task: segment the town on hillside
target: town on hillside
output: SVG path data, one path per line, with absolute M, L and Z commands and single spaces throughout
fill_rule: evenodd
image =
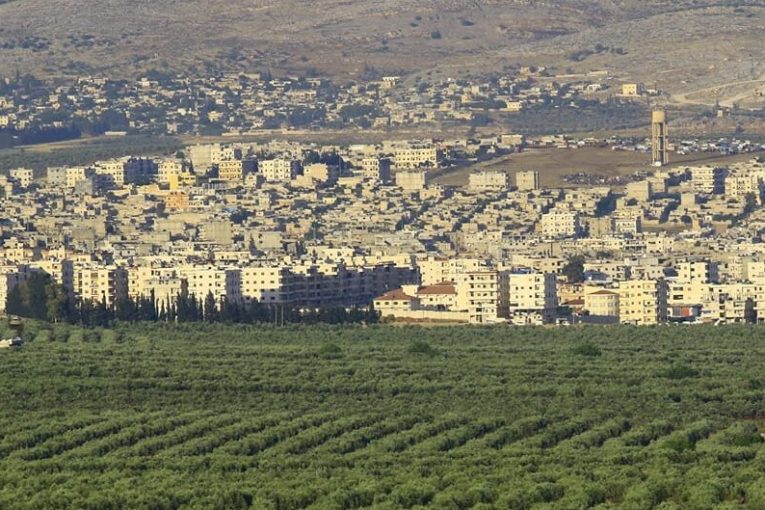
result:
M 501 134 L 479 138 L 400 140 L 344 145 L 320 145 L 288 141 L 194 144 L 171 156 L 116 158 L 82 166 L 47 167 L 44 171 L 14 167 L 0 177 L 3 217 L 0 227 L 0 308 L 14 314 L 72 320 L 72 310 L 99 310 L 121 317 L 133 317 L 124 307 L 151 307 L 154 319 L 225 318 L 236 320 L 251 305 L 272 310 L 316 310 L 330 308 L 373 311 L 384 320 L 449 323 L 534 325 L 583 323 L 648 325 L 669 322 L 721 324 L 765 320 L 765 160 L 758 154 L 764 147 L 741 140 L 671 141 L 664 111 L 654 111 L 651 136 L 627 146 L 625 140 L 598 140 L 600 155 L 630 150 L 644 160 L 641 170 L 611 182 L 569 178 L 547 186 L 547 172 L 532 168 L 511 172 L 502 168 L 502 161 L 537 151 L 562 152 L 567 158 L 594 143 L 589 139 Z M 671 162 L 693 151 L 717 151 L 723 164 Z M 57 296 L 58 303 L 41 312 L 28 297 L 36 290 L 40 296 Z M 441 184 L 452 172 L 462 172 L 467 181 L 460 185 Z M 180 312 L 191 299 L 193 312 Z M 497 159 L 499 166 L 480 166 Z

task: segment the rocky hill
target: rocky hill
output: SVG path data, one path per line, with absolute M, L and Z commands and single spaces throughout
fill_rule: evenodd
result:
M 745 0 L 313 0 L 69 0 L 0 0 L 0 74 L 31 72 L 41 75 L 103 74 L 132 77 L 150 68 L 197 72 L 210 68 L 315 73 L 351 78 L 370 72 L 440 72 L 452 75 L 497 71 L 508 65 L 552 65 L 557 72 L 609 69 L 619 76 L 635 78 L 679 93 L 721 84 L 759 79 L 765 73 L 762 64 L 765 48 L 761 43 L 765 19 L 765 1 Z

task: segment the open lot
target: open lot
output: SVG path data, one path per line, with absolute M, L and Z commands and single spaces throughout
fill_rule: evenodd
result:
M 434 178 L 435 182 L 445 185 L 460 186 L 467 185 L 470 173 L 486 170 L 502 170 L 513 176 L 519 171 L 536 170 L 540 172 L 540 179 L 542 187 L 564 187 L 571 186 L 562 179 L 567 175 L 580 172 L 607 177 L 630 175 L 639 171 L 651 170 L 650 161 L 651 153 L 630 151 L 615 151 L 608 148 L 580 148 L 576 149 L 532 149 L 521 153 L 505 156 L 466 167 L 438 172 Z M 751 159 L 757 155 L 749 154 L 726 156 L 716 153 L 695 153 L 683 156 L 671 155 L 669 168 L 702 164 L 716 164 L 723 165 Z

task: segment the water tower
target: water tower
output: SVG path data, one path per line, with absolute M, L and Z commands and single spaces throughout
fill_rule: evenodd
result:
M 669 163 L 668 152 L 668 130 L 665 110 L 661 109 L 652 110 L 652 164 L 655 166 L 664 166 Z

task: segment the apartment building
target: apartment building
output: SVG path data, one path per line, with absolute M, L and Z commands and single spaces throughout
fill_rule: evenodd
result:
M 22 168 L 16 168 L 9 171 L 9 178 L 13 181 L 19 186 L 23 188 L 28 188 L 33 183 L 34 179 L 34 172 L 32 169 Z
M 572 211 L 554 209 L 542 216 L 540 223 L 540 232 L 544 237 L 551 238 L 559 238 L 576 237 L 582 232 L 579 213 Z
M 667 321 L 667 283 L 663 280 L 627 280 L 618 283 L 620 323 L 639 325 L 654 325 Z
M 97 176 L 99 176 L 99 181 L 103 187 L 111 188 L 114 187 L 120 187 L 124 185 L 126 181 L 126 177 L 125 162 L 122 160 L 110 160 L 106 161 L 100 161 L 94 165 L 94 169 Z
M 684 283 L 699 283 L 703 284 L 716 283 L 719 281 L 719 277 L 718 264 L 711 261 L 686 261 L 675 264 L 675 268 L 677 272 L 677 281 Z
M 148 159 L 138 158 L 123 158 L 119 159 L 100 161 L 94 164 L 95 173 L 99 178 L 100 185 L 107 188 L 121 187 L 126 184 L 144 184 L 156 178 L 157 174 L 157 168 L 153 160 Z
M 47 167 L 46 172 L 45 183 L 50 187 L 66 187 L 66 177 L 67 167 L 61 167 Z
M 397 171 L 395 175 L 395 182 L 396 186 L 407 192 L 415 192 L 424 190 L 426 186 L 426 172 L 422 170 L 412 170 L 410 171 Z
M 526 192 L 531 191 L 535 191 L 540 189 L 539 171 L 522 171 L 515 174 L 516 184 L 518 191 Z
M 184 210 L 190 208 L 190 197 L 188 193 L 177 191 L 172 191 L 165 196 L 165 205 L 166 209 L 171 210 Z
M 91 301 L 95 303 L 102 303 L 108 306 L 112 306 L 120 299 L 128 296 L 128 276 L 125 268 L 113 266 L 103 266 L 92 264 L 75 264 L 73 275 L 73 290 L 74 296 L 85 301 Z
M 628 183 L 625 187 L 625 197 L 629 200 L 635 200 L 639 202 L 646 202 L 652 199 L 652 182 L 646 180 L 637 181 Z
M 391 160 L 388 158 L 371 157 L 362 159 L 362 174 L 364 179 L 379 183 L 386 184 L 391 182 Z
M 175 159 L 162 159 L 158 165 L 157 182 L 164 184 L 168 184 L 173 180 L 177 180 L 184 171 L 183 161 Z
M 724 181 L 724 192 L 726 196 L 734 198 L 742 198 L 748 195 L 754 195 L 759 200 L 760 195 L 763 187 L 763 182 L 761 176 L 756 175 L 728 175 Z
M 8 264 L 0 265 L 0 312 L 5 312 L 6 308 L 8 294 L 18 285 L 24 282 L 28 278 L 29 272 L 28 268 L 24 265 Z
M 503 191 L 507 190 L 509 186 L 508 181 L 508 174 L 501 171 L 482 171 L 470 174 L 469 179 L 468 189 L 473 192 L 498 191 Z
M 298 161 L 286 159 L 272 159 L 274 160 L 259 161 L 259 171 L 267 181 L 284 182 L 288 182 L 294 179 L 296 176 L 300 167 L 300 163 Z
M 329 185 L 336 183 L 340 175 L 339 167 L 328 165 L 324 163 L 313 163 L 315 164 L 306 165 L 303 170 L 303 174 L 299 178 L 308 185 L 314 184 Z
M 292 304 L 299 306 L 312 307 L 335 306 L 367 306 L 377 296 L 408 284 L 417 283 L 418 275 L 416 268 L 388 263 L 367 266 L 347 266 L 340 264 L 294 266 L 291 270 L 293 274 L 291 300 Z
M 157 307 L 167 309 L 175 304 L 178 296 L 183 290 L 188 290 L 186 282 L 178 277 L 176 269 L 172 267 L 161 267 L 140 266 L 127 268 L 129 297 L 134 300 L 141 298 L 153 298 Z
M 394 157 L 395 165 L 397 170 L 401 170 L 423 168 L 437 168 L 442 158 L 442 152 L 434 146 L 430 145 L 413 145 L 407 148 L 402 148 L 395 150 Z
M 468 311 L 468 322 L 472 324 L 487 324 L 500 322 L 499 311 L 500 278 L 497 271 L 481 271 L 477 272 L 470 272 L 458 275 L 455 287 L 457 295 L 457 309 Z
M 617 320 L 620 316 L 620 297 L 619 293 L 610 290 L 593 288 L 586 289 L 584 297 L 584 309 L 588 312 L 590 316 L 599 317 L 611 317 Z
M 74 287 L 74 265 L 72 261 L 67 259 L 44 259 L 42 260 L 36 260 L 28 262 L 28 266 L 31 271 L 40 271 L 50 276 L 51 280 L 65 289 L 72 294 Z
M 244 171 L 243 162 L 239 160 L 225 160 L 217 163 L 218 173 L 218 178 L 227 181 L 242 181 L 244 176 Z
M 690 184 L 696 193 L 711 194 L 722 194 L 725 190 L 725 180 L 729 169 L 710 166 L 698 166 L 689 169 L 691 176 Z
M 193 166 L 195 174 L 203 174 L 214 165 L 222 161 L 239 159 L 237 156 L 237 152 L 233 146 L 222 144 L 205 144 L 192 146 L 187 148 L 188 156 Z
M 95 174 L 95 170 L 89 168 L 81 167 L 71 167 L 66 169 L 65 184 L 67 188 L 75 188 L 79 182 L 83 181 Z
M 209 266 L 205 267 L 197 266 L 180 266 L 176 275 L 187 283 L 187 291 L 202 300 L 206 299 L 208 294 L 212 294 L 217 304 L 225 300 L 234 303 L 242 303 L 241 286 L 241 271 L 236 268 L 221 268 Z
M 486 269 L 486 261 L 481 259 L 473 258 L 451 258 L 430 257 L 418 259 L 416 263 L 419 270 L 422 286 L 436 285 L 445 282 L 452 282 L 456 281 L 459 274 L 473 272 L 479 272 Z
M 256 301 L 262 303 L 284 304 L 292 302 L 295 297 L 297 282 L 297 278 L 288 267 L 278 266 L 280 267 L 245 267 L 241 269 L 241 290 L 242 298 L 246 301 Z
M 517 269 L 510 271 L 502 272 L 499 277 L 505 280 L 505 284 L 501 285 L 502 293 L 499 298 L 500 313 L 506 313 L 513 324 L 548 324 L 554 320 L 558 303 L 556 285 L 556 275 L 549 273 L 541 273 L 526 269 Z

